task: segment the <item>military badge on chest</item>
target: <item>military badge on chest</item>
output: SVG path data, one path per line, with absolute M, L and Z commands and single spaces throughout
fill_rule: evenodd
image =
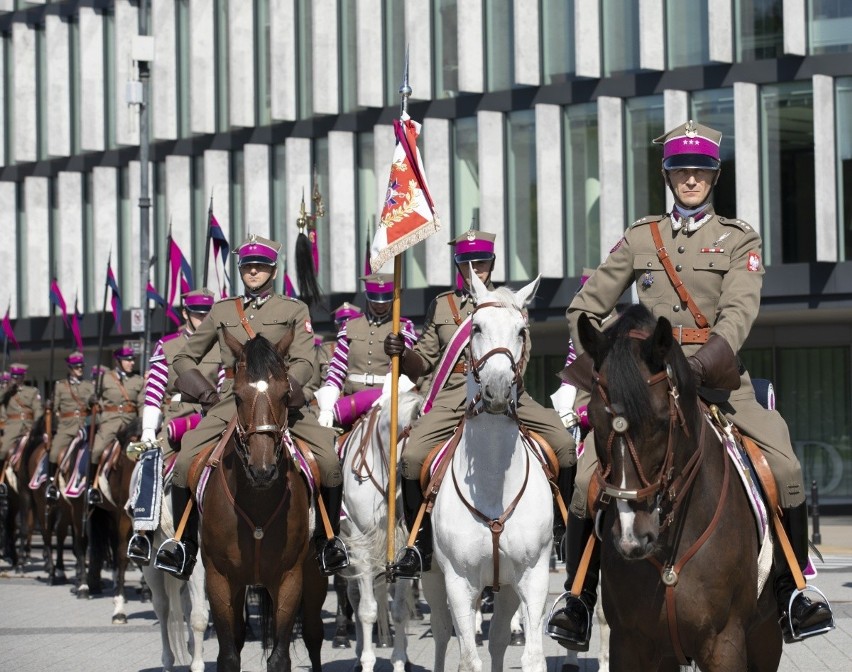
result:
M 642 277 L 641 282 L 642 287 L 646 289 L 650 288 L 654 282 L 654 277 L 650 270 L 646 270 Z

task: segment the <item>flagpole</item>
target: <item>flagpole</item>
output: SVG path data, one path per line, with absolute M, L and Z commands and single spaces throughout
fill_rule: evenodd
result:
M 99 323 L 99 337 L 98 346 L 97 365 L 100 367 L 95 385 L 95 393 L 98 398 L 102 390 L 103 370 L 103 356 L 105 335 L 104 333 L 105 315 L 107 307 L 107 302 L 109 283 L 109 273 L 111 266 L 111 250 L 108 257 L 107 269 L 105 280 L 102 310 Z
M 169 232 L 167 237 L 166 246 L 167 252 L 165 268 L 165 289 L 164 294 L 163 317 L 162 336 L 165 337 L 167 330 L 168 310 L 172 307 L 169 305 L 169 285 L 171 266 L 171 242 L 172 238 L 171 229 L 171 219 L 170 217 L 169 228 Z
M 143 308 L 146 317 L 145 322 L 143 356 L 140 365 L 140 369 L 143 374 L 147 371 L 147 360 L 149 352 L 149 347 L 151 340 L 151 323 L 153 315 L 153 309 L 150 308 L 150 302 L 148 295 L 147 287 L 150 282 L 150 270 L 154 265 L 156 261 L 156 255 L 153 255 L 149 260 L 145 277 L 145 287 L 142 294 L 143 298 Z
M 202 283 L 199 288 L 208 286 L 208 279 L 209 261 L 211 246 L 211 235 L 210 226 L 212 214 L 212 208 L 213 196 L 211 192 L 211 195 L 208 210 L 208 215 L 206 231 L 206 237 L 204 262 Z
M 398 406 L 398 397 L 400 366 L 400 354 L 392 355 L 390 414 L 390 439 L 387 534 L 387 561 L 389 566 L 394 560 L 395 554 L 396 501 L 397 468 Z M 394 256 L 394 287 L 392 309 L 392 333 L 399 334 L 401 319 L 402 253 Z M 412 92 L 409 82 L 409 64 L 408 47 L 406 47 L 406 57 L 403 81 L 399 91 L 401 98 L 400 118 L 407 114 L 408 99 Z M 389 581 L 392 577 L 392 571 L 385 574 Z

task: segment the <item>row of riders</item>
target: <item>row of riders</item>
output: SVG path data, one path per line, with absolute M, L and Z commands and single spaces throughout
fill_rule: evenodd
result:
M 433 555 L 431 523 L 422 481 L 433 448 L 447 440 L 466 413 L 468 377 L 477 373 L 468 349 L 475 306 L 472 275 L 491 292 L 495 235 L 473 229 L 451 241 L 460 288 L 437 295 L 430 306 L 419 338 L 411 321 L 403 318 L 400 333 L 393 333 L 390 313 L 394 281 L 387 275 L 365 276 L 366 311 L 345 304 L 334 313 L 339 330 L 327 370 L 321 377 L 308 306 L 273 292 L 281 244 L 252 234 L 236 251 L 245 294 L 217 302 L 206 289 L 184 296 L 185 328 L 157 343 L 146 378 L 133 374 L 133 351 L 118 349 L 115 368 L 104 375 L 97 393 L 82 377 L 82 354 L 68 356 L 69 376 L 57 382 L 50 407 L 57 421 L 49 456 L 47 499 L 58 499 L 55 476 L 60 456 L 94 410 L 99 413 L 89 469 L 90 503 L 99 501 L 96 475 L 103 451 L 141 407 L 143 445 L 158 458 L 139 462 L 150 474 L 141 481 L 154 488 L 165 462 L 170 473 L 173 512 L 184 519 L 177 535 L 153 553 L 154 504 L 137 495 L 135 531 L 128 555 L 146 564 L 154 554 L 156 566 L 184 580 L 191 576 L 198 552 L 199 514 L 190 489 L 190 472 L 197 455 L 232 431 L 238 402 L 232 390 L 238 359 L 228 340 L 243 344 L 260 334 L 274 345 L 293 332 L 288 351 L 289 433 L 305 444 L 318 467 L 318 508 L 326 523 L 315 527 L 316 555 L 322 574 L 333 575 L 350 564 L 346 545 L 339 535 L 343 477 L 336 447 L 339 435 L 384 398 L 391 356 L 398 356 L 407 387 L 419 385 L 426 398 L 420 415 L 406 430 L 400 460 L 402 510 L 412 537 L 388 569 L 391 580 L 416 578 L 430 569 Z M 673 212 L 636 221 L 577 292 L 566 313 L 574 336 L 582 315 L 601 330 L 614 322 L 617 302 L 635 282 L 638 299 L 654 316 L 669 319 L 703 397 L 715 402 L 730 422 L 756 442 L 771 467 L 777 485 L 783 524 L 800 569 L 807 565 L 807 516 L 801 468 L 793 452 L 787 427 L 779 413 L 758 406 L 749 376 L 736 357 L 759 310 L 763 273 L 759 234 L 745 222 L 716 215 L 711 197 L 720 173 L 720 133 L 690 120 L 654 141 L 663 145 L 662 175 L 674 198 Z M 601 450 L 590 432 L 578 452 L 578 420 L 590 397 L 599 363 L 574 338 L 565 375 L 573 382 L 554 396 L 555 409 L 543 407 L 520 386 L 511 410 L 517 421 L 549 446 L 560 473 L 550 473 L 552 492 L 570 505 L 566 531 L 558 515 L 554 533 L 565 536 L 567 577 L 564 607 L 553 610 L 546 630 L 568 649 L 588 650 L 597 591 L 600 544 L 595 544 L 583 563 L 583 585 L 573 586 L 594 526 L 588 494 Z M 790 567 L 777 567 L 774 588 L 784 637 L 789 642 L 826 631 L 833 624 L 830 606 L 799 591 Z M 2 396 L 6 427 L 1 458 L 5 461 L 42 408 L 38 391 L 24 384 L 26 367 L 14 365 Z M 522 373 L 531 351 L 529 329 L 524 329 L 524 348 L 518 365 Z

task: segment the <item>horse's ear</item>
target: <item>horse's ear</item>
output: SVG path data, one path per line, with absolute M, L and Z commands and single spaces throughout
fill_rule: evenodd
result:
M 294 339 L 294 329 L 292 325 L 274 347 L 279 356 L 283 358 L 285 357 Z
M 673 345 L 673 332 L 671 324 L 665 317 L 660 317 L 657 322 L 656 328 L 652 337 L 652 344 L 651 353 L 652 363 L 660 367 L 664 366 L 667 356 Z
M 578 332 L 579 340 L 583 348 L 592 358 L 595 364 L 595 368 L 599 370 L 605 355 L 606 349 L 607 339 L 605 335 L 595 328 L 590 319 L 585 313 L 580 315 L 578 322 Z
M 470 281 L 474 299 L 478 304 L 482 299 L 488 292 L 487 288 L 475 273 L 471 263 L 470 268 Z
M 516 304 L 519 309 L 523 309 L 525 307 L 531 302 L 535 295 L 540 283 L 541 275 L 539 274 L 533 281 L 516 292 L 515 297 Z
M 237 360 L 239 360 L 244 347 L 230 332 L 225 326 L 224 323 L 220 322 L 220 328 L 222 331 L 225 342 Z

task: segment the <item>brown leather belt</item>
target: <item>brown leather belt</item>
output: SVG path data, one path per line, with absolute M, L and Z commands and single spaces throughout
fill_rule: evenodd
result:
M 59 419 L 65 419 L 79 417 L 86 417 L 90 414 L 88 410 L 77 410 L 79 411 L 59 413 Z
M 674 338 L 681 344 L 702 344 L 707 342 L 710 334 L 710 328 L 688 328 L 677 326 L 672 328 Z
M 117 406 L 113 405 L 104 405 L 101 410 L 105 412 L 131 413 L 137 411 L 137 406 L 132 403 L 123 403 Z
M 451 373 L 456 374 L 465 374 L 468 372 L 467 365 L 466 361 L 458 361 L 454 366 Z
M 26 412 L 24 413 L 7 413 L 6 417 L 7 421 L 10 420 L 33 420 L 33 412 Z

